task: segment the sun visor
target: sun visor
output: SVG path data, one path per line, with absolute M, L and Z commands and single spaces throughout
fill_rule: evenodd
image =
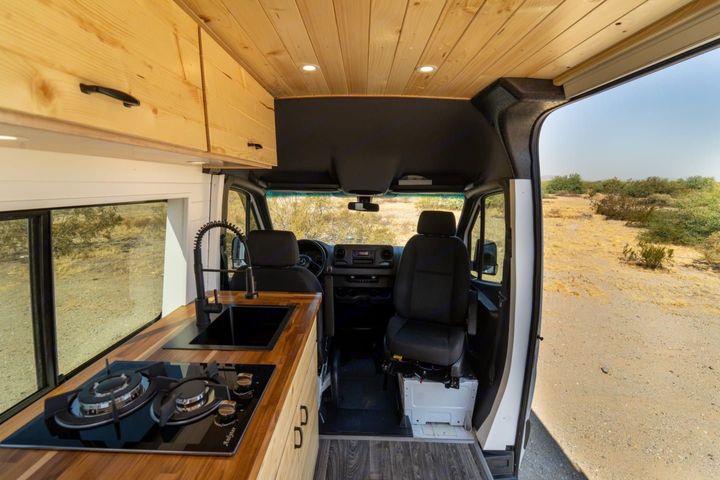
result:
M 333 168 L 342 190 L 347 193 L 358 195 L 381 195 L 386 193 L 392 184 L 399 161 L 397 155 L 382 152 L 372 149 L 355 148 L 351 149 L 335 150 L 332 158 Z

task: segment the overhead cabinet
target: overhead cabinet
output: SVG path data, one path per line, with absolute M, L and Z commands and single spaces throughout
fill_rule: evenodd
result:
M 274 98 L 205 31 L 201 31 L 202 57 L 204 73 L 208 131 L 210 153 L 240 158 L 270 166 L 277 165 L 275 130 Z
M 244 167 L 269 167 L 277 164 L 273 97 L 187 14 L 173 0 L 5 0 L 0 17 L 0 105 L 1 121 L 7 124 L 109 140 L 108 153 L 110 157 L 119 143 L 154 148 L 197 157 L 215 165 L 240 165 Z M 68 143 L 58 142 L 58 152 Z M 32 137 L 27 148 L 33 148 Z
M 171 0 L 128 0 L 120 1 L 74 0 L 5 0 L 0 18 L 0 37 L 2 41 L 0 52 L 0 108 L 41 116 L 90 127 L 203 151 L 207 147 L 203 104 L 198 32 L 197 24 Z

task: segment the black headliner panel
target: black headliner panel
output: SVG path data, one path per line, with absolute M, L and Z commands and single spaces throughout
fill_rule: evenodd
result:
M 301 99 L 283 99 L 275 101 L 278 154 L 278 167 L 272 170 L 255 170 L 253 176 L 270 184 L 297 185 L 338 185 L 342 176 L 345 190 L 358 190 L 365 185 L 376 188 L 378 184 L 396 184 L 399 177 L 410 174 L 421 175 L 433 179 L 435 185 L 446 185 L 461 188 L 474 181 L 502 178 L 511 175 L 509 163 L 495 131 L 470 101 L 387 97 L 326 97 Z

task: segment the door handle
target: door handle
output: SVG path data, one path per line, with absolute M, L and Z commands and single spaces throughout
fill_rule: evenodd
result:
M 300 406 L 301 414 L 301 420 L 300 425 L 303 426 L 307 425 L 307 424 L 309 420 L 309 412 L 307 406 L 303 405 Z M 305 416 L 303 421 L 302 413 L 304 412 Z
M 297 449 L 301 448 L 303 443 L 303 432 L 301 428 L 296 426 L 294 428 L 294 433 L 299 433 L 299 442 L 294 442 L 294 448 Z
M 122 91 L 97 85 L 91 85 L 80 83 L 79 85 L 81 92 L 86 94 L 99 93 L 113 98 L 122 102 L 124 106 L 128 108 L 140 105 L 140 101 L 134 97 Z
M 248 142 L 248 147 L 258 150 L 263 148 L 263 145 L 259 143 L 252 142 Z

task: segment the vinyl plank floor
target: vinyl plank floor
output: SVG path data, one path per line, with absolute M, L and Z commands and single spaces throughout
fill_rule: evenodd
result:
M 394 441 L 359 439 L 335 439 L 321 438 L 319 453 L 314 480 L 431 480 L 462 479 L 483 479 L 477 457 L 477 447 L 472 444 L 407 441 Z

